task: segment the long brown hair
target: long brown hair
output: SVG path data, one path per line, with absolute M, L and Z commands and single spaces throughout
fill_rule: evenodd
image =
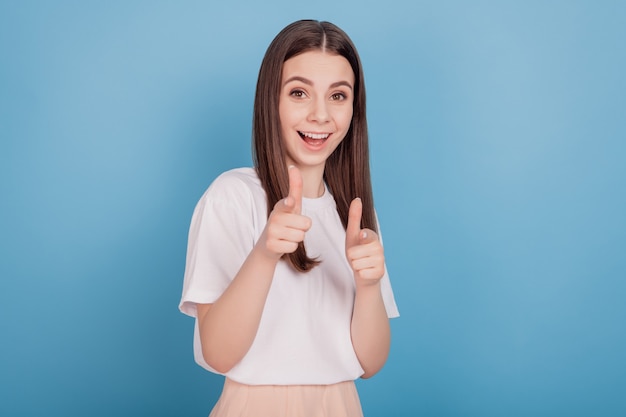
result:
M 312 20 L 299 20 L 285 27 L 274 39 L 268 47 L 260 68 L 255 97 L 253 117 L 253 156 L 256 169 L 262 185 L 267 195 L 268 216 L 278 201 L 287 196 L 289 190 L 287 167 L 278 111 L 283 62 L 297 55 L 312 50 L 319 50 L 344 56 L 350 64 L 355 76 L 353 115 L 350 127 L 345 137 L 328 159 L 325 166 L 324 179 L 336 202 L 337 210 L 344 227 L 346 229 L 350 202 L 356 197 L 360 197 L 363 204 L 362 227 L 377 231 L 370 175 L 365 90 L 362 67 L 356 48 L 346 33 L 332 23 Z M 308 256 L 302 242 L 296 251 L 287 255 L 288 262 L 297 270 L 303 272 L 311 270 L 319 261 Z

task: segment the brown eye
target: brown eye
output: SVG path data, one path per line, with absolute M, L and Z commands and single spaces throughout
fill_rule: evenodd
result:
M 305 95 L 304 91 L 300 90 L 294 90 L 290 92 L 290 95 L 297 98 L 303 98 Z
M 346 99 L 346 95 L 343 93 L 335 93 L 331 95 L 331 100 L 338 101 L 344 100 Z

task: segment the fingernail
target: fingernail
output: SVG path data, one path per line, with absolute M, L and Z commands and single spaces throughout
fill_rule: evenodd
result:
M 363 231 L 361 235 L 362 236 L 362 240 L 363 239 L 367 238 L 367 232 L 365 231 Z
M 289 165 L 288 168 L 289 169 L 295 168 L 295 165 Z

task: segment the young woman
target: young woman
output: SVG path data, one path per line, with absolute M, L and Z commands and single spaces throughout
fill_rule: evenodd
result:
M 284 28 L 270 44 L 260 69 L 254 106 L 253 134 L 255 167 L 230 170 L 218 177 L 204 194 L 193 213 L 180 311 L 196 318 L 194 349 L 196 361 L 206 369 L 226 376 L 223 392 L 210 416 L 272 416 L 362 416 L 362 410 L 353 380 L 373 376 L 386 362 L 390 343 L 389 318 L 398 315 L 385 265 L 371 189 L 363 75 L 357 51 L 346 33 L 329 22 L 299 21 Z

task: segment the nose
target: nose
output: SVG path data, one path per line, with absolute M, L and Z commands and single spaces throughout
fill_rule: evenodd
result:
M 310 110 L 309 115 L 309 121 L 313 122 L 322 123 L 327 123 L 330 119 L 330 115 L 328 110 L 326 101 L 322 98 L 319 98 L 313 101 L 312 101 Z

